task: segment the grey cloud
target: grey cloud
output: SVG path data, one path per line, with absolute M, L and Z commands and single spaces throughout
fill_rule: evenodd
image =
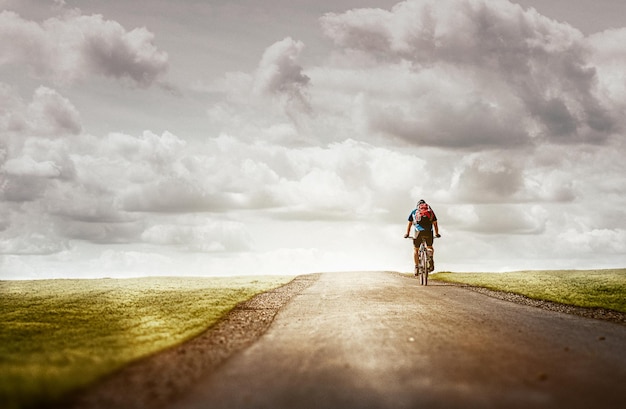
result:
M 474 204 L 523 203 L 539 203 L 546 204 L 555 203 L 563 205 L 577 201 L 584 195 L 578 181 L 586 178 L 581 175 L 576 178 L 571 177 L 587 160 L 579 160 L 579 153 L 569 152 L 564 154 L 562 146 L 554 145 L 535 152 L 529 149 L 520 152 L 500 151 L 488 151 L 466 157 L 456 165 L 449 193 L 451 200 Z
M 53 89 L 43 86 L 37 88 L 30 103 L 26 104 L 10 87 L 0 83 L 2 96 L 6 98 L 4 104 L 0 108 L 0 130 L 7 134 L 54 137 L 80 134 L 82 130 L 81 117 L 75 106 L 66 98 Z
M 107 188 L 105 180 L 98 187 L 79 179 L 70 183 L 58 184 L 46 194 L 46 211 L 58 219 L 60 223 L 73 222 L 88 224 L 120 224 L 137 222 L 139 217 L 123 211 L 120 205 L 115 191 Z
M 622 118 L 626 108 L 626 75 L 624 68 L 626 61 L 626 28 L 620 28 L 603 31 L 605 32 L 595 34 L 587 38 L 587 44 L 593 55 L 592 60 L 598 74 L 597 77 L 600 86 L 607 101 L 605 104 L 620 108 Z
M 154 35 L 145 28 L 138 28 L 126 33 L 123 27 L 116 23 L 109 21 L 104 21 L 101 16 L 93 16 L 89 17 L 83 16 L 82 18 L 88 21 L 89 27 L 95 24 L 101 26 L 103 30 L 91 33 L 85 41 L 83 47 L 90 69 L 103 75 L 120 79 L 129 78 L 141 86 L 148 87 L 168 70 L 168 57 L 166 53 L 160 51 L 153 45 Z
M 204 89 L 212 92 L 216 92 L 224 96 L 223 100 L 214 104 L 207 112 L 212 123 L 219 124 L 220 129 L 228 129 L 228 134 L 246 138 L 262 139 L 272 143 L 278 142 L 282 145 L 295 146 L 311 143 L 301 131 L 307 128 L 312 112 L 312 107 L 309 91 L 312 82 L 298 61 L 300 55 L 304 47 L 303 43 L 288 37 L 266 48 L 261 59 L 253 73 L 229 72 Z
M 323 30 L 339 47 L 374 56 L 382 65 L 407 60 L 417 75 L 430 69 L 449 81 L 457 82 L 459 87 L 472 87 L 476 96 L 472 99 L 497 106 L 498 110 L 468 111 L 452 111 L 441 105 L 421 113 L 432 121 L 431 133 L 455 123 L 466 124 L 462 129 L 451 129 L 436 140 L 426 141 L 406 136 L 420 134 L 407 118 L 399 118 L 393 127 L 383 126 L 383 130 L 414 143 L 443 146 L 478 147 L 494 143 L 500 146 L 518 146 L 545 140 L 556 143 L 603 143 L 617 129 L 617 118 L 598 96 L 597 72 L 591 65 L 591 53 L 581 33 L 570 26 L 545 18 L 532 9 L 526 10 L 507 1 L 459 0 L 431 0 L 419 2 L 407 1 L 398 4 L 390 11 L 375 9 L 354 10 L 341 14 L 328 14 L 321 19 Z M 486 133 L 480 130 L 480 120 L 505 125 Z M 534 126 L 521 123 L 517 130 L 506 127 L 514 117 L 535 122 Z M 438 111 L 448 113 L 447 121 L 437 120 Z M 463 73 L 463 77 L 450 75 L 450 69 Z M 479 127 L 473 138 L 466 138 L 466 134 Z M 475 120 L 467 121 L 468 115 L 477 115 Z M 431 90 L 429 97 L 436 92 L 436 84 Z M 515 100 L 519 101 L 519 106 L 510 105 Z M 508 132 L 515 132 L 517 136 L 509 137 Z M 542 138 L 532 139 L 538 133 Z M 417 102 L 407 101 L 410 106 Z M 440 94 L 447 90 L 441 87 Z
M 258 95 L 276 96 L 284 98 L 284 109 L 287 116 L 297 123 L 299 114 L 309 112 L 311 108 L 306 91 L 310 78 L 303 73 L 303 68 L 296 62 L 304 46 L 302 42 L 294 40 L 288 37 L 268 47 L 264 53 L 254 76 L 253 92 Z
M 0 208 L 2 212 L 2 228 L 0 232 L 0 254 L 13 255 L 46 255 L 60 252 L 71 248 L 67 238 L 57 234 L 52 217 L 41 211 L 39 203 L 24 203 L 17 205 L 10 202 L 0 202 Z
M 366 107 L 366 120 L 371 130 L 388 134 L 414 145 L 446 147 L 463 149 L 494 148 L 502 146 L 517 147 L 529 145 L 530 141 L 522 126 L 511 127 L 511 123 L 518 123 L 517 119 L 488 106 L 485 102 L 474 98 L 468 99 L 466 104 L 451 104 L 444 101 L 442 97 L 434 97 L 429 100 L 429 106 L 416 109 L 412 112 L 404 112 L 406 108 L 389 106 L 384 109 L 379 109 L 375 106 Z
M 391 29 L 393 17 L 393 12 L 389 12 L 381 9 L 353 9 L 342 14 L 330 13 L 325 14 L 320 20 L 321 25 L 324 32 L 327 36 L 331 38 L 339 45 L 347 48 L 363 50 L 383 55 L 388 54 L 393 45 L 393 37 Z
M 99 222 L 91 221 L 87 222 L 79 220 L 59 219 L 56 224 L 56 230 L 60 236 L 74 240 L 81 240 L 88 241 L 93 243 L 106 244 L 134 243 L 138 241 L 145 227 L 144 221 L 122 222 Z
M 153 44 L 154 35 L 145 28 L 139 28 L 128 31 L 117 22 L 104 19 L 101 15 L 82 16 L 77 10 L 46 20 L 42 24 L 25 20 L 16 13 L 4 10 L 0 15 L 0 40 L 5 45 L 0 52 L 0 64 L 23 64 L 31 68 L 37 76 L 49 78 L 62 83 L 80 81 L 93 74 L 97 74 L 118 79 L 128 79 L 140 86 L 147 87 L 164 75 L 168 68 L 168 55 Z
M 75 135 L 79 134 L 82 130 L 80 115 L 78 111 L 71 103 L 68 99 L 62 96 L 54 90 L 44 87 L 39 87 L 35 92 L 32 103 L 28 106 L 28 114 L 33 132 L 45 135 L 64 135 L 66 134 Z
M 142 234 L 142 240 L 149 243 L 160 245 L 181 247 L 190 251 L 211 252 L 223 252 L 246 251 L 250 249 L 250 238 L 245 226 L 243 223 L 228 221 L 213 221 L 204 224 L 191 226 L 183 224 L 171 225 L 157 224 L 145 230 Z
M 21 160 L 12 159 L 6 162 L 3 167 L 5 174 L 17 176 L 32 176 L 42 178 L 55 178 L 60 176 L 61 171 L 55 163 L 49 161 L 43 162 L 35 162 L 30 156 L 25 158 L 20 158 Z
M 48 180 L 35 176 L 20 176 L 18 177 L 4 174 L 2 177 L 2 182 L 0 186 L 0 199 L 12 202 L 21 202 L 32 201 L 42 197 L 48 185 Z
M 189 180 L 177 178 L 170 178 L 165 180 L 161 179 L 145 185 L 138 185 L 128 188 L 120 197 L 123 210 L 131 212 L 152 212 L 169 213 L 215 211 L 222 211 L 239 207 L 236 203 L 228 194 L 210 193 L 202 189 L 202 185 Z
M 553 98 L 548 101 L 542 101 L 542 104 L 533 108 L 537 116 L 541 118 L 543 123 L 545 124 L 549 131 L 555 138 L 559 138 L 570 135 L 576 131 L 577 126 L 576 121 L 572 114 L 562 100 L 558 98 Z
M 295 62 L 297 58 L 304 46 L 302 42 L 296 41 L 290 38 L 287 38 L 274 44 L 267 49 L 264 54 L 259 65 L 255 78 L 255 85 L 257 92 L 264 93 L 297 92 L 309 83 L 310 79 L 302 73 L 302 67 Z
M 544 212 L 532 214 L 534 212 L 524 211 L 515 206 L 491 206 L 478 209 L 479 221 L 475 224 L 469 227 L 469 230 L 481 233 L 498 234 L 530 234 L 535 235 L 543 233 L 546 228 L 547 216 Z
M 0 198 L 13 202 L 32 201 L 44 196 L 48 190 L 55 187 L 57 181 L 73 180 L 76 170 L 67 150 L 65 143 L 61 140 L 50 140 L 38 138 L 28 138 L 22 142 L 21 138 L 18 143 L 6 141 L 7 154 L 0 168 L 0 175 L 2 179 L 0 186 Z
M 534 205 L 490 204 L 484 204 L 480 205 L 473 205 L 470 212 L 449 213 L 442 219 L 461 230 L 484 234 L 511 235 L 538 235 L 544 232 L 547 227 L 547 223 L 549 219 L 547 211 L 541 207 Z
M 477 203 L 487 203 L 505 201 L 512 201 L 515 195 L 524 188 L 524 181 L 521 168 L 506 162 L 498 160 L 494 160 L 492 159 L 475 159 L 462 169 L 457 181 L 455 191 L 458 198 L 464 202 Z
M 29 234 L 22 234 L 16 237 L 8 237 L 4 233 L 0 242 L 0 254 L 25 255 L 47 255 L 57 253 L 68 249 L 69 247 L 67 240 L 57 237 L 40 233 L 33 233 Z
M 546 197 L 547 200 L 559 203 L 572 202 L 578 197 L 576 190 L 574 188 L 572 183 L 565 183 L 562 185 L 553 187 L 551 191 L 550 190 L 550 195 Z
M 54 90 L 42 86 L 35 91 L 32 101 L 27 104 L 8 86 L 1 84 L 0 91 L 5 98 L 0 109 L 0 176 L 2 180 L 0 187 L 0 198 L 12 202 L 29 202 L 43 197 L 50 189 L 54 189 L 56 181 L 69 180 L 73 179 L 76 171 L 68 149 L 66 138 L 79 134 L 82 129 L 80 115 L 74 106 L 64 97 Z

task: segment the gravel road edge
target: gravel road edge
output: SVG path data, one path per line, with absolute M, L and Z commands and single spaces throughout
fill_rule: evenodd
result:
M 438 284 L 455 286 L 478 292 L 487 296 L 507 301 L 552 311 L 575 315 L 587 318 L 601 320 L 623 325 L 626 325 L 626 313 L 598 307 L 581 307 L 543 300 L 535 299 L 519 294 L 509 292 L 492 290 L 487 288 L 476 286 L 440 281 L 436 280 Z

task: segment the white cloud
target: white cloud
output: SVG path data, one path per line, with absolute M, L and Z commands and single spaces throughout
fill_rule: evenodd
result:
M 102 138 L 85 135 L 69 139 L 26 138 L 20 150 L 12 150 L 4 165 L 5 182 L 10 182 L 2 188 L 6 203 L 33 202 L 28 212 L 17 206 L 7 208 L 8 213 L 23 216 L 24 220 L 36 214 L 46 215 L 48 228 L 56 237 L 97 243 L 148 243 L 162 245 L 189 242 L 189 250 L 225 251 L 248 248 L 232 238 L 240 233 L 207 213 L 207 219 L 219 224 L 192 227 L 164 224 L 157 221 L 159 214 L 199 214 L 209 212 L 227 216 L 239 212 L 258 211 L 257 221 L 267 222 L 268 219 L 303 219 L 358 220 L 364 218 L 374 222 L 390 217 L 389 206 L 398 206 L 397 197 L 408 197 L 406 186 L 412 183 L 413 175 L 423 170 L 423 160 L 352 140 L 326 148 L 308 147 L 288 149 L 262 143 L 251 144 L 225 136 L 200 144 L 189 145 L 169 132 L 159 136 L 148 131 L 138 137 L 116 133 Z M 210 239 L 214 233 L 223 239 Z M 8 225 L 18 228 L 17 224 L 9 222 Z
M 3 215 L 3 227 L 0 231 L 0 259 L 6 255 L 20 255 L 24 256 L 31 255 L 48 255 L 62 252 L 68 249 L 70 245 L 68 240 L 64 237 L 57 234 L 53 223 L 49 215 L 44 212 L 40 212 L 36 203 L 24 203 L 19 211 L 15 211 L 10 205 L 4 204 L 1 206 Z
M 0 33 L 16 40 L 0 52 L 0 66 L 24 64 L 38 75 L 28 81 L 54 81 L 58 91 L 47 86 L 22 87 L 0 84 L 0 270 L 60 276 L 74 275 L 299 273 L 324 270 L 412 268 L 410 242 L 402 239 L 408 214 L 418 198 L 428 199 L 436 210 L 444 237 L 436 243 L 439 268 L 467 270 L 552 267 L 613 266 L 623 262 L 626 212 L 622 206 L 625 187 L 624 117 L 623 30 L 612 30 L 586 38 L 576 29 L 504 1 L 404 1 L 392 9 L 357 9 L 321 18 L 323 31 L 336 45 L 330 54 L 312 60 L 302 42 L 289 37 L 254 51 L 260 60 L 247 71 L 225 73 L 218 79 L 196 78 L 198 97 L 207 98 L 207 117 L 193 118 L 189 95 L 158 108 L 163 118 L 184 117 L 222 130 L 196 139 L 173 128 L 155 131 L 152 123 L 137 124 L 147 131 L 112 131 L 92 136 L 81 118 L 95 108 L 85 103 L 80 85 L 101 76 L 129 81 L 143 87 L 161 80 L 170 58 L 154 46 L 154 35 L 146 29 L 128 30 L 100 15 L 83 16 L 76 11 L 38 23 L 5 11 Z M 155 94 L 130 87 L 101 103 L 144 103 Z M 33 92 L 30 102 L 21 98 Z
M 559 234 L 558 238 L 569 244 L 574 248 L 578 248 L 582 252 L 586 253 L 605 254 L 622 254 L 626 253 L 626 229 L 594 229 L 583 231 L 573 229 L 569 229 Z
M 0 197 L 5 200 L 18 202 L 33 200 L 42 196 L 49 187 L 53 186 L 59 181 L 71 180 L 75 174 L 74 163 L 68 154 L 66 142 L 62 140 L 52 140 L 36 138 L 30 138 L 22 139 L 18 137 L 11 137 L 4 141 L 4 146 L 5 154 L 0 167 L 0 174 L 3 178 L 0 188 Z
M 34 161 L 30 156 L 8 160 L 4 165 L 5 174 L 19 176 L 29 175 L 37 177 L 50 178 L 59 177 L 61 173 L 59 168 L 52 161 L 38 162 Z

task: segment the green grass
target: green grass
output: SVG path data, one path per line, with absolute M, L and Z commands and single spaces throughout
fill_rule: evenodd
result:
M 74 389 L 86 385 L 132 361 L 187 340 L 203 332 L 237 304 L 257 294 L 289 282 L 293 277 L 277 276 L 213 278 L 158 278 L 77 280 L 0 281 L 0 407 L 7 409 L 27 407 L 54 400 Z
M 566 270 L 544 271 L 526 271 L 503 273 L 455 273 L 445 272 L 434 274 L 431 279 L 449 282 L 465 284 L 483 287 L 499 291 L 504 291 L 523 295 L 535 299 L 540 299 L 565 304 L 583 307 L 599 307 L 622 312 L 626 312 L 626 269 L 609 269 L 607 270 Z

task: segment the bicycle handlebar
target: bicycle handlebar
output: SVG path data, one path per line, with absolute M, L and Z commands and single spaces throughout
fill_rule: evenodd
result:
M 406 235 L 404 238 L 416 239 L 416 237 L 410 235 Z M 433 235 L 433 238 L 441 238 L 441 234 L 436 234 L 438 235 Z

